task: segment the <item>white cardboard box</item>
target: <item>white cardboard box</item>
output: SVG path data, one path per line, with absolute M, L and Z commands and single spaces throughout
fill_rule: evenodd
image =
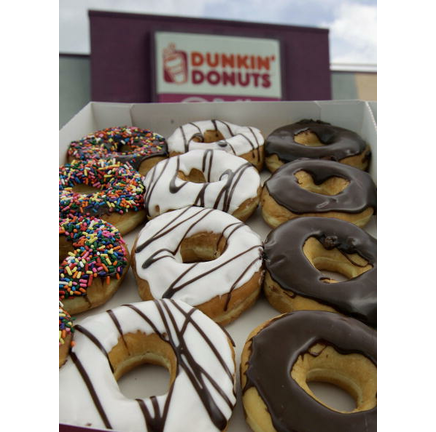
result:
M 192 121 L 205 120 L 213 118 L 226 120 L 235 124 L 253 126 L 260 129 L 265 137 L 276 128 L 305 118 L 326 121 L 336 126 L 345 127 L 358 133 L 371 145 L 373 158 L 370 169 L 370 173 L 376 183 L 377 165 L 376 120 L 377 104 L 354 100 L 350 101 L 261 102 L 237 102 L 174 104 L 132 104 L 91 102 L 86 106 L 67 124 L 60 130 L 59 164 L 66 163 L 66 152 L 70 142 L 100 129 L 121 125 L 136 126 L 151 130 L 167 137 L 179 126 Z M 237 382 L 238 401 L 227 432 L 252 432 L 244 420 L 239 385 L 239 367 L 240 355 L 247 336 L 255 326 L 279 314 L 262 296 L 253 307 L 234 322 L 226 327 L 236 344 L 236 356 L 238 373 Z M 131 372 L 120 380 L 119 384 L 126 397 L 142 397 L 153 394 L 153 391 L 165 391 L 165 384 L 168 380 L 167 373 L 156 366 L 149 366 L 153 370 L 142 368 Z M 135 281 L 131 269 L 119 290 L 109 302 L 98 308 L 77 316 L 75 322 L 79 323 L 84 317 L 99 313 L 125 303 L 141 301 L 137 291 Z M 322 398 L 340 409 L 346 409 L 351 406 L 349 398 L 341 392 L 322 385 L 317 385 L 314 391 Z M 271 230 L 262 219 L 259 210 L 246 222 L 264 238 Z M 130 249 L 141 227 L 124 237 Z M 376 236 L 376 218 L 374 217 L 365 229 L 372 235 Z M 144 386 L 140 383 L 143 376 L 147 381 L 147 394 L 141 393 Z M 262 174 L 263 181 L 269 177 L 269 173 L 265 170 Z M 60 431 L 72 431 L 76 428 L 66 428 L 61 425 Z

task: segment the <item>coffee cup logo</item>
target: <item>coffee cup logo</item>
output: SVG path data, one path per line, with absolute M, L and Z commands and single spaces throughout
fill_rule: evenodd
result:
M 186 52 L 176 50 L 175 44 L 170 43 L 166 49 L 164 49 L 163 54 L 164 80 L 169 83 L 180 84 L 186 83 L 188 80 L 188 67 L 187 56 Z

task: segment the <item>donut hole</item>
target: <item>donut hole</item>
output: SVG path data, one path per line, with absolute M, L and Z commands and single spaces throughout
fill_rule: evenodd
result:
M 217 259 L 225 251 L 227 244 L 226 239 L 221 234 L 207 233 L 200 233 L 184 239 L 181 244 L 179 250 L 183 263 L 205 262 Z
M 320 147 L 325 145 L 324 143 L 320 141 L 319 137 L 313 132 L 309 130 L 306 130 L 294 135 L 294 141 L 299 144 L 310 147 Z
M 194 168 L 187 174 L 181 171 L 179 171 L 177 176 L 184 181 L 186 181 L 194 183 L 206 183 L 206 179 L 204 175 L 201 171 Z
M 136 333 L 131 333 L 125 334 L 119 339 L 117 344 L 113 347 L 108 356 L 116 380 L 122 393 L 127 397 L 132 398 L 143 398 L 165 394 L 174 381 L 177 373 L 177 360 L 171 345 L 156 334 L 152 334 L 148 335 L 139 331 Z M 138 388 L 138 381 L 144 384 Z
M 327 283 L 334 283 L 340 281 L 352 279 L 374 268 L 370 263 L 357 253 L 352 254 L 348 254 L 336 248 L 327 249 L 316 237 L 309 237 L 303 246 L 303 252 L 306 257 L 315 268 L 321 272 L 325 271 L 329 272 L 323 281 Z
M 60 235 L 59 238 L 59 263 L 63 262 L 69 255 L 69 254 L 74 252 L 74 247 L 72 242 L 68 240 L 66 236 L 64 235 Z
M 346 412 L 351 412 L 357 408 L 356 401 L 347 391 L 343 389 L 340 386 L 319 380 L 313 379 L 311 381 L 307 380 L 307 384 L 310 389 L 317 398 L 322 401 L 326 405 L 339 411 Z
M 82 194 L 87 195 L 93 194 L 101 191 L 100 189 L 91 185 L 85 184 L 80 183 L 73 186 L 72 189 L 73 192 Z
M 216 130 L 206 130 L 202 136 L 202 141 L 198 136 L 198 138 L 194 136 L 193 141 L 199 142 L 210 143 L 223 140 L 225 139 L 225 137 L 220 131 Z
M 334 176 L 329 178 L 321 184 L 316 184 L 311 174 L 303 170 L 301 170 L 294 174 L 300 187 L 310 192 L 315 193 L 331 196 L 336 195 L 344 191 L 349 184 L 349 180 L 339 177 Z
M 358 353 L 344 354 L 339 353 L 333 346 L 322 343 L 318 343 L 310 347 L 307 352 L 299 356 L 291 371 L 291 376 L 303 390 L 320 403 L 335 411 L 344 413 L 364 411 L 374 408 L 377 403 L 376 395 L 377 393 L 377 369 L 370 359 Z M 355 402 L 355 407 L 349 405 L 350 410 L 346 410 L 342 403 L 340 408 L 331 405 L 332 395 L 330 391 L 330 396 L 323 395 L 321 399 L 314 393 L 307 383 L 327 383 L 337 387 L 348 393 Z M 350 405 L 350 400 L 345 403 Z

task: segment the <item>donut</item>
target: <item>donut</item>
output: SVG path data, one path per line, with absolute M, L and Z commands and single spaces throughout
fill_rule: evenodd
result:
M 243 158 L 253 164 L 259 171 L 262 169 L 264 161 L 264 139 L 260 131 L 254 127 L 246 126 L 240 126 L 220 120 L 211 119 L 203 121 L 193 122 L 183 125 L 176 129 L 168 139 L 168 148 L 170 156 L 176 156 L 195 149 L 204 149 L 223 150 L 227 152 Z
M 59 368 L 61 368 L 66 361 L 70 348 L 74 345 L 73 336 L 74 327 L 73 324 L 73 320 L 69 313 L 63 308 L 63 304 L 59 300 Z
M 245 224 L 232 216 L 218 210 L 196 207 L 187 207 L 182 209 L 163 214 L 148 222 L 139 234 L 132 250 L 132 267 L 137 283 L 140 296 L 143 300 L 170 298 L 183 301 L 198 308 L 221 325 L 225 325 L 239 317 L 240 314 L 254 304 L 259 295 L 263 277 L 263 250 L 261 238 Z
M 376 187 L 370 175 L 362 170 L 333 161 L 310 159 L 301 159 L 286 164 L 281 167 L 265 182 L 261 197 L 261 205 L 262 215 L 267 224 L 274 228 L 287 221 L 298 217 L 317 216 L 338 218 L 355 224 L 360 227 L 365 226 L 376 211 Z
M 108 301 L 118 289 L 127 272 L 129 265 L 129 255 L 126 245 L 119 232 L 114 226 L 100 219 L 75 216 L 59 220 L 59 297 L 67 311 L 72 315 L 92 309 Z
M 338 219 L 313 217 L 290 220 L 275 229 L 268 235 L 264 245 L 265 271 L 264 291 L 269 302 L 281 313 L 297 310 L 325 310 L 340 313 L 360 320 L 369 326 L 376 327 L 377 323 L 377 240 L 353 224 Z M 341 282 L 324 275 L 321 270 L 340 273 L 350 279 Z
M 229 335 L 199 310 L 179 301 L 163 300 L 127 304 L 87 318 L 80 325 L 76 325 L 75 338 L 76 343 L 70 354 L 71 359 L 61 369 L 59 375 L 60 411 L 59 418 L 61 423 L 131 432 L 149 431 L 186 432 L 225 431 L 236 402 L 234 349 Z M 166 367 L 170 375 L 170 385 L 167 394 L 145 398 L 130 399 L 123 395 L 116 381 L 129 370 L 144 363 L 152 363 Z
M 241 360 L 241 375 L 242 397 L 247 422 L 255 432 L 289 431 L 298 432 L 373 432 L 377 430 L 377 357 L 376 350 L 377 340 L 376 331 L 355 319 L 324 311 L 296 311 L 274 318 L 256 328 L 250 335 L 243 349 Z M 347 391 L 356 400 L 356 408 L 350 412 L 340 411 L 326 405 L 312 392 L 307 383 L 314 381 L 331 383 Z
M 79 140 L 71 142 L 67 154 L 70 164 L 74 160 L 103 159 L 114 159 L 123 163 L 129 162 L 141 175 L 145 175 L 151 167 L 168 156 L 167 147 L 165 138 L 147 129 L 141 129 L 137 127 L 122 126 L 120 127 L 113 127 L 100 130 L 86 136 Z
M 275 130 L 269 135 L 265 141 L 265 162 L 268 169 L 272 172 L 276 171 L 281 165 L 301 158 L 322 159 L 334 160 L 363 170 L 368 170 L 371 157 L 371 152 L 370 148 L 362 138 L 355 132 L 339 127 L 333 126 L 329 123 L 318 120 L 312 120 L 306 119 L 295 123 L 281 127 Z
M 149 219 L 168 211 L 182 208 L 190 205 L 217 209 L 231 214 L 244 222 L 255 210 L 259 202 L 261 189 L 259 173 L 250 163 L 243 159 L 225 152 L 213 150 L 193 150 L 187 153 L 164 160 L 155 166 L 146 176 L 144 180 L 145 190 L 145 208 Z
M 59 167 L 59 183 L 60 217 L 67 217 L 73 215 L 81 215 L 98 217 L 112 224 L 124 235 L 131 231 L 145 219 L 144 198 L 144 188 L 141 175 L 131 167 L 129 163 L 124 164 L 113 160 L 91 160 L 83 161 L 77 160 Z

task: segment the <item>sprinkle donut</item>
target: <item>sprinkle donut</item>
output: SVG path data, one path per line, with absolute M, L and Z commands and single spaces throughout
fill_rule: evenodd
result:
M 129 255 L 126 245 L 119 232 L 114 226 L 102 220 L 96 218 L 74 217 L 59 220 L 59 297 L 67 311 L 72 315 L 97 307 L 109 300 L 117 290 L 126 274 L 129 266 Z
M 123 163 L 129 162 L 141 175 L 145 175 L 154 165 L 168 156 L 167 147 L 165 139 L 160 135 L 148 130 L 135 127 L 122 126 L 107 128 L 88 135 L 79 140 L 71 142 L 67 153 L 69 162 L 76 160 L 101 159 L 114 159 Z
M 271 133 L 267 138 L 265 144 L 265 160 L 267 168 L 274 173 L 281 165 L 301 158 L 324 159 L 337 161 L 363 170 L 367 170 L 371 159 L 371 150 L 364 140 L 356 133 L 347 129 L 337 127 L 325 122 L 317 120 L 302 120 L 296 123 L 278 128 Z
M 80 325 L 76 325 L 75 339 L 76 343 L 70 354 L 71 359 L 61 368 L 59 378 L 60 400 L 60 411 L 59 418 L 61 423 L 131 432 L 155 431 L 176 432 L 216 432 L 225 430 L 236 402 L 234 349 L 227 333 L 200 311 L 182 302 L 171 300 L 161 300 L 128 304 L 85 319 Z M 166 367 L 170 374 L 170 385 L 167 394 L 145 398 L 129 399 L 120 390 L 116 381 L 131 368 L 146 363 L 153 363 Z
M 377 340 L 376 331 L 355 319 L 324 311 L 298 311 L 276 317 L 259 326 L 250 335 L 244 347 L 241 360 L 241 382 L 244 408 L 247 422 L 254 431 L 259 432 L 320 432 L 373 432 L 377 430 L 377 356 L 376 352 Z M 356 408 L 349 412 L 340 411 L 328 406 L 313 393 L 307 383 L 312 381 L 331 383 L 346 390 L 356 400 Z
M 65 363 L 70 349 L 70 347 L 74 345 L 73 336 L 74 328 L 73 324 L 73 320 L 69 313 L 63 308 L 63 304 L 59 300 L 59 369 Z
M 333 161 L 310 159 L 301 159 L 286 164 L 281 167 L 265 182 L 261 198 L 262 216 L 269 225 L 274 228 L 287 221 L 299 217 L 317 216 L 338 218 L 355 224 L 360 227 L 365 226 L 376 211 L 376 187 L 370 175 L 362 170 Z
M 82 161 L 78 160 L 60 167 L 59 174 L 60 216 L 65 217 L 72 215 L 82 215 L 101 218 L 112 224 L 124 235 L 131 231 L 145 219 L 144 200 L 144 188 L 141 175 L 131 167 L 129 163 L 124 164 L 113 160 L 92 160 Z
M 196 149 L 204 149 L 223 150 L 227 152 L 243 158 L 250 162 L 260 171 L 262 169 L 264 160 L 264 139 L 260 131 L 254 127 L 246 126 L 240 126 L 220 120 L 213 119 L 204 121 L 192 122 L 179 127 L 168 139 L 168 148 L 170 156 L 175 156 Z
M 218 210 L 195 207 L 186 208 L 166 213 L 147 223 L 138 236 L 133 251 L 132 267 L 137 281 L 140 297 L 144 300 L 170 298 L 183 301 L 198 308 L 220 324 L 225 325 L 234 320 L 244 311 L 254 304 L 259 295 L 263 276 L 263 249 L 260 237 L 242 222 L 232 216 Z
M 193 150 L 179 156 L 172 157 L 156 165 L 147 175 L 144 180 L 145 191 L 145 206 L 148 218 L 152 218 L 162 213 L 192 205 L 197 206 L 218 209 L 231 214 L 244 222 L 255 210 L 258 204 L 261 190 L 259 173 L 250 163 L 243 159 L 225 152 L 213 150 Z
M 297 310 L 324 310 L 341 313 L 360 320 L 373 327 L 377 326 L 377 241 L 363 230 L 347 222 L 331 218 L 308 217 L 296 219 L 284 223 L 270 233 L 265 242 L 265 261 L 266 271 L 264 289 L 268 301 L 281 313 Z M 347 277 L 347 280 L 339 281 L 323 275 L 322 270 L 340 273 Z

